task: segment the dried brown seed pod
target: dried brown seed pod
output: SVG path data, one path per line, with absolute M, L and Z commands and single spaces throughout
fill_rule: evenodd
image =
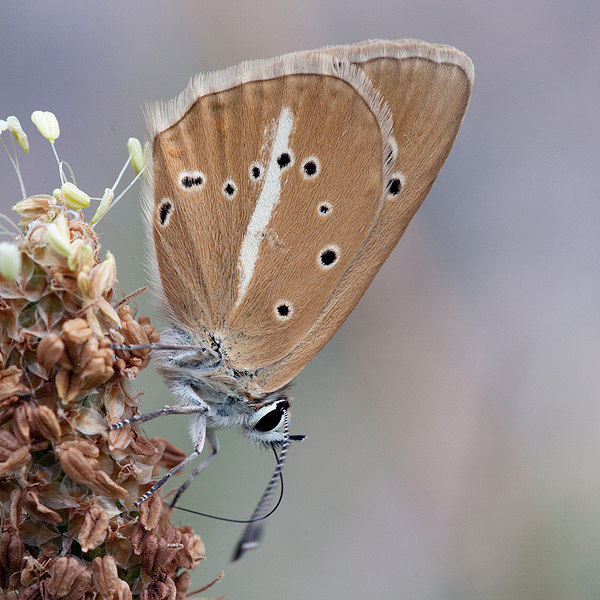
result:
M 199 535 L 195 534 L 188 526 L 189 531 L 182 531 L 181 543 L 182 547 L 176 554 L 176 562 L 180 567 L 193 570 L 202 560 L 205 560 L 205 547 Z
M 45 522 L 54 524 L 62 522 L 62 517 L 56 512 L 43 504 L 35 492 L 30 489 L 23 491 L 22 498 L 23 505 L 26 509 L 33 517 Z
M 154 560 L 153 571 L 154 572 L 158 573 L 166 571 L 174 559 L 178 551 L 182 549 L 181 541 L 182 535 L 181 531 L 170 525 L 165 531 L 163 535 L 158 541 L 156 553 Z
M 94 470 L 94 479 L 89 483 L 89 487 L 96 493 L 109 498 L 118 499 L 127 498 L 128 494 L 127 490 L 120 486 L 115 482 L 103 471 L 99 470 Z
M 122 319 L 122 323 L 120 331 L 125 338 L 127 344 L 146 344 L 149 342 L 148 337 L 143 327 L 128 314 L 126 314 Z M 149 350 L 134 350 L 136 351 L 131 351 L 135 356 L 144 357 L 148 354 Z
M 21 382 L 22 371 L 15 364 L 6 369 L 1 371 L 0 372 L 0 401 L 11 396 L 20 394 L 27 391 L 27 387 L 23 384 Z
M 153 533 L 145 536 L 141 549 L 142 551 L 141 555 L 142 559 L 141 563 L 142 569 L 149 573 L 154 573 L 154 564 L 159 542 L 158 538 Z
M 72 370 L 62 367 L 58 372 L 55 378 L 55 384 L 58 396 L 63 401 L 66 397 L 68 392 L 71 374 Z
M 106 260 L 93 267 L 90 274 L 90 297 L 94 298 L 102 296 L 109 292 L 113 288 L 116 281 L 116 264 L 113 256 L 111 254 Z
M 158 581 L 153 581 L 142 593 L 140 596 L 140 600 L 170 600 L 169 595 L 170 590 L 168 586 L 164 582 Z
M 128 584 L 124 581 L 120 579 L 118 579 L 116 591 L 114 596 L 114 600 L 132 600 L 132 593 L 130 588 Z
M 86 307 L 84 311 L 83 311 L 88 325 L 91 330 L 96 336 L 101 337 L 103 336 L 103 330 L 101 325 L 98 319 L 95 314 L 95 310 L 97 306 L 100 299 L 96 299 L 92 302 L 88 302 Z
M 132 435 L 131 426 L 124 426 L 119 429 L 108 431 L 109 448 L 111 453 L 117 450 L 125 450 L 129 445 L 132 440 Z M 112 422 L 118 422 L 117 418 Z
M 64 596 L 63 600 L 78 600 L 83 597 L 90 586 L 91 580 L 91 574 L 89 570 L 85 567 L 81 566 L 79 570 L 79 574 L 68 594 Z
M 93 505 L 85 513 L 83 522 L 79 531 L 78 540 L 81 546 L 83 552 L 87 552 L 100 546 L 104 541 L 108 532 L 109 520 L 109 516 L 107 512 L 98 506 Z
M 50 373 L 54 366 L 62 359 L 66 358 L 65 353 L 65 343 L 59 335 L 52 333 L 47 333 L 42 339 L 38 345 L 36 356 L 37 360 L 47 373 Z
M 99 457 L 100 451 L 97 446 L 93 443 L 87 440 L 83 439 L 78 439 L 76 440 L 71 440 L 65 441 L 58 446 L 57 449 L 65 450 L 74 448 L 78 450 L 86 457 L 91 459 L 95 459 Z
M 45 588 L 46 581 L 41 581 L 43 582 L 36 583 L 26 588 L 19 596 L 19 600 L 44 600 L 44 596 L 41 588 Z
M 112 600 L 117 592 L 119 578 L 116 564 L 113 556 L 105 556 L 101 557 L 96 557 L 92 562 L 92 573 L 94 583 L 98 591 L 104 600 Z
M 67 404 L 75 399 L 81 390 L 81 377 L 79 373 L 69 370 L 65 368 L 61 368 L 57 374 L 55 381 L 56 388 L 60 399 Z
M 97 339 L 91 338 L 86 344 L 82 357 L 81 368 L 81 380 L 83 389 L 90 389 L 98 386 L 106 382 L 113 376 L 114 372 L 112 365 L 114 356 L 112 350 L 108 349 L 99 349 Z M 90 345 L 91 349 L 87 350 Z
M 8 548 L 8 569 L 10 573 L 16 573 L 20 572 L 22 566 L 24 550 L 24 546 L 22 541 L 18 534 L 12 533 Z
M 39 194 L 25 198 L 17 203 L 13 208 L 22 218 L 19 225 L 26 225 L 35 220 L 42 217 L 48 218 L 58 213 L 57 201 L 54 197 L 44 194 Z
M 30 441 L 30 424 L 32 416 L 29 404 L 20 404 L 15 409 L 13 413 L 13 421 L 12 426 L 15 437 L 20 445 L 29 445 Z
M 18 534 L 14 533 L 4 532 L 0 537 L 0 587 L 9 590 L 17 589 L 20 582 L 21 569 L 23 564 L 24 546 L 22 541 Z
M 162 497 L 158 494 L 153 494 L 150 498 L 142 503 L 139 508 L 140 512 L 139 522 L 145 530 L 154 532 L 157 528 L 161 517 L 163 513 L 163 502 Z
M 48 589 L 53 600 L 77 600 L 84 595 L 91 581 L 91 573 L 86 567 L 78 562 L 75 558 L 62 556 L 56 560 L 52 568 L 52 575 L 48 584 Z
M 62 329 L 65 341 L 77 344 L 82 344 L 88 340 L 92 336 L 92 332 L 86 320 L 81 318 L 73 318 L 64 322 Z
M 26 465 L 31 459 L 30 450 L 30 446 L 22 446 L 10 454 L 10 456 L 4 461 L 0 463 L 0 477 L 6 477 L 17 471 Z
M 10 457 L 13 453 L 21 447 L 21 445 L 19 441 L 13 433 L 9 431 L 4 429 L 0 429 L 0 460 L 5 460 Z
M 10 526 L 14 531 L 18 531 L 21 518 L 21 509 L 22 505 L 21 498 L 22 494 L 21 490 L 17 488 L 11 492 L 10 499 Z
M 175 584 L 171 576 L 167 575 L 165 578 L 164 582 L 167 586 L 168 587 L 168 591 L 167 600 L 175 600 L 176 598 L 177 593 L 177 589 Z
M 145 316 L 140 316 L 138 319 L 138 323 L 141 325 L 145 332 L 148 337 L 149 342 L 154 343 L 160 341 L 160 335 L 155 330 L 153 326 L 150 321 L 149 317 Z
M 147 531 L 144 528 L 139 521 L 138 521 L 131 537 L 131 541 L 133 550 L 136 555 L 141 555 L 144 550 L 144 546 L 146 538 L 151 534 Z
M 32 412 L 32 425 L 41 435 L 44 438 L 55 443 L 59 442 L 62 436 L 61 428 L 56 415 L 48 406 L 41 405 L 34 408 Z
M 73 446 L 70 447 L 65 444 L 60 444 L 55 450 L 58 457 L 65 472 L 71 480 L 78 484 L 89 485 L 95 479 L 95 466 L 97 461 L 93 458 L 85 455 L 80 448 Z
M 188 591 L 191 583 L 191 576 L 188 571 L 182 571 L 175 580 L 176 592 L 176 600 L 185 600 Z
M 144 438 L 139 434 L 133 430 L 130 446 L 132 453 L 146 457 L 148 456 L 152 456 L 159 453 L 159 449 L 153 444 L 149 441 Z

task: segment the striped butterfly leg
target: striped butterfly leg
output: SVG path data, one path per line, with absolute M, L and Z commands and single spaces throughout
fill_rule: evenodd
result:
M 188 406 L 171 406 L 167 405 L 160 409 L 149 413 L 132 415 L 133 416 L 113 424 L 108 427 L 109 431 L 117 430 L 127 425 L 144 422 L 164 415 L 177 414 L 192 414 L 205 413 L 209 410 L 209 406 L 201 400 L 201 404 Z
M 178 473 L 199 456 L 203 449 L 206 437 L 206 409 L 200 414 L 199 414 L 194 425 L 194 433 L 193 437 L 194 443 L 194 451 L 178 464 L 169 470 L 169 472 L 157 482 L 147 491 L 135 501 L 134 506 L 138 506 L 146 500 L 157 491 L 172 477 Z M 214 440 L 214 434 L 209 435 L 209 441 L 212 450 L 211 453 L 200 466 L 207 466 L 210 462 L 216 453 Z M 155 411 L 160 414 L 184 414 L 186 413 L 168 412 Z M 200 412 L 198 407 L 192 407 L 196 409 L 196 413 Z M 176 499 L 180 496 L 182 492 L 177 494 Z M 177 407 L 164 407 L 167 408 L 179 408 Z M 190 484 L 187 481 L 185 487 Z M 190 407 L 178 407 L 181 408 L 192 408 Z M 188 413 L 193 411 L 187 411 Z
M 134 423 L 141 423 L 163 415 L 178 414 L 198 415 L 195 426 L 194 445 L 194 451 L 172 469 L 162 478 L 157 482 L 135 502 L 134 506 L 138 506 L 146 500 L 159 489 L 171 478 L 199 456 L 203 449 L 206 437 L 206 414 L 210 408 L 208 404 L 199 398 L 196 398 L 196 403 L 186 406 L 165 406 L 161 409 L 149 413 L 136 415 L 113 424 L 109 426 L 109 431 L 115 430 Z M 194 473 L 198 474 L 204 468 L 208 465 L 216 453 L 217 446 L 215 434 L 211 432 L 208 437 L 211 448 L 211 453 Z M 192 477 L 184 485 L 182 490 L 176 495 L 177 500 L 191 481 Z
M 219 449 L 218 439 L 214 430 L 207 430 L 206 435 L 211 451 L 202 462 L 190 475 L 184 484 L 179 487 L 174 498 L 170 504 L 170 508 L 174 508 L 181 496 L 197 476 L 205 470 L 212 461 Z

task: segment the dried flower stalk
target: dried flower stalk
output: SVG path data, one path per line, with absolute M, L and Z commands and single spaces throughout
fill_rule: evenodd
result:
M 98 598 L 105 600 L 131 600 L 133 595 L 155 600 L 184 599 L 189 585 L 189 575 L 182 569 L 194 569 L 204 558 L 204 545 L 190 527 L 174 527 L 159 495 L 155 495 L 138 510 L 131 510 L 136 499 L 149 487 L 154 471 L 177 463 L 186 455 L 162 438 L 147 439 L 129 426 L 109 433 L 106 426 L 138 412 L 138 395 L 130 381 L 150 362 L 148 351 L 121 352 L 116 356 L 109 343 L 149 343 L 159 339 L 147 316 L 137 319 L 127 303 L 114 309 L 116 266 L 113 256 L 100 260 L 98 238 L 93 228 L 77 216 L 69 216 L 50 195 L 25 198 L 16 208 L 23 218 L 24 232 L 15 241 L 23 262 L 20 274 L 11 281 L 0 274 L 0 501 L 2 505 L 0 544 L 0 589 L 17 594 L 24 600 L 74 600 Z

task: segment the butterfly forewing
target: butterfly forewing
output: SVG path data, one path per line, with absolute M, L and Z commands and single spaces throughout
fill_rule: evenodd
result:
M 238 369 L 253 370 L 271 364 L 289 354 L 308 331 L 366 239 L 382 207 L 382 188 L 390 170 L 383 157 L 388 156 L 391 124 L 380 97 L 360 71 L 348 63 L 341 65 L 324 55 L 310 58 L 295 55 L 280 60 L 289 71 L 270 78 L 257 67 L 243 72 L 236 84 L 219 91 L 199 95 L 169 126 L 157 130 L 152 143 L 154 181 L 151 225 L 160 282 L 168 313 L 191 331 L 208 332 L 220 341 L 229 364 Z

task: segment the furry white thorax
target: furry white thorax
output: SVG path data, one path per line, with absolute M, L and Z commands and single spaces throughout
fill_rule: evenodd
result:
M 154 350 L 157 366 L 174 396 L 182 406 L 205 406 L 206 410 L 193 416 L 190 423 L 190 433 L 194 443 L 206 434 L 222 428 L 238 427 L 242 435 L 256 444 L 270 447 L 284 442 L 283 417 L 277 426 L 268 431 L 260 431 L 255 428 L 259 421 L 278 406 L 283 401 L 288 402 L 287 396 L 280 392 L 275 392 L 258 401 L 252 399 L 244 393 L 240 375 L 228 366 L 221 352 L 218 340 L 201 340 L 198 335 L 193 337 L 187 332 L 178 328 L 173 328 L 161 333 L 161 343 L 186 346 L 193 345 L 197 346 L 199 350 Z

